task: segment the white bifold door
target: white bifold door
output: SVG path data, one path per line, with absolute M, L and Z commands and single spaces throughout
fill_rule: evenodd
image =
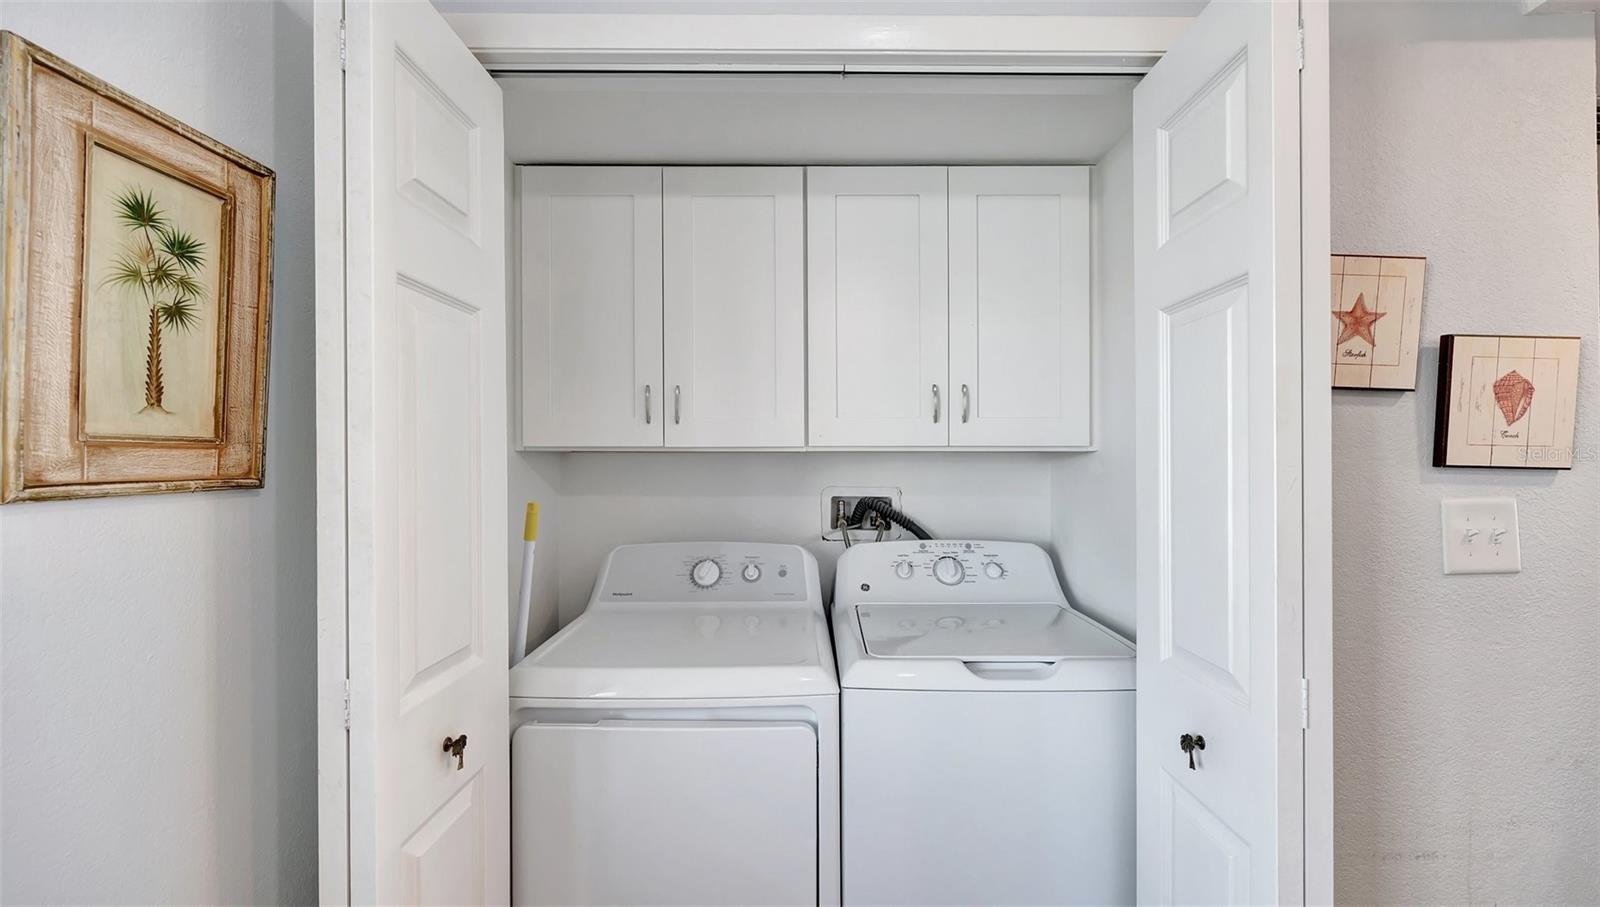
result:
M 1326 207 L 1326 197 L 1302 203 L 1301 102 L 1294 3 L 1212 3 L 1134 91 L 1138 645 L 1137 806 L 1139 899 L 1151 904 L 1256 904 L 1301 902 L 1304 891 L 1303 809 L 1305 742 L 1300 704 L 1304 602 L 1317 595 L 1304 565 L 1302 516 L 1308 490 L 1302 435 L 1315 436 L 1315 419 L 1327 419 L 1327 364 L 1303 357 L 1302 324 L 1325 330 L 1325 290 L 1309 301 L 1302 288 L 1302 267 L 1326 273 L 1327 250 L 1302 263 L 1302 216 Z M 1325 336 L 1303 347 L 1326 351 Z M 1308 373 L 1317 391 L 1304 392 Z
M 342 82 L 318 72 L 319 661 L 323 694 L 319 735 L 321 892 L 325 902 L 412 904 L 503 904 L 508 898 L 507 604 L 506 197 L 501 90 L 427 3 L 345 3 L 346 61 Z M 345 733 L 327 693 L 346 671 Z M 330 60 L 327 21 L 318 21 L 319 68 Z

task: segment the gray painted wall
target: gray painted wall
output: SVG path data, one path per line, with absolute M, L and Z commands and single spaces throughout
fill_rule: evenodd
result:
M 1067 593 L 1077 607 L 1132 639 L 1136 633 L 1135 593 L 1136 491 L 1133 222 L 1134 218 L 1132 136 L 1130 132 L 1105 155 L 1095 172 L 1097 325 L 1097 357 L 1100 417 L 1097 452 L 1087 455 L 1063 455 L 1054 462 L 1051 475 L 1052 547 Z
M 0 23 L 275 169 L 279 177 L 265 489 L 15 505 L 0 509 L 0 725 L 0 899 L 7 903 L 309 903 L 315 899 L 315 666 L 311 56 L 310 1 L 236 3 L 6 3 L 0 6 Z
M 1332 8 L 1333 243 L 1335 251 L 1387 251 L 1428 256 L 1421 371 L 1417 393 L 1336 391 L 1334 403 L 1334 584 L 1337 897 L 1347 903 L 1593 903 L 1600 900 L 1600 826 L 1595 807 L 1600 794 L 1600 671 L 1600 362 L 1596 362 L 1597 297 L 1595 35 L 1589 15 L 1522 16 L 1517 3 L 1339 3 Z M 1431 468 L 1438 335 L 1453 332 L 1582 334 L 1576 468 L 1568 472 Z M 1473 495 L 1514 495 L 1519 503 L 1524 572 L 1511 576 L 1442 576 L 1439 499 Z

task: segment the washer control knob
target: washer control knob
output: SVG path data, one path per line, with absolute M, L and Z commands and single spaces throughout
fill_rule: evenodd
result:
M 990 561 L 984 564 L 984 573 L 988 578 L 997 580 L 1005 577 L 1005 570 L 1002 564 L 996 561 Z
M 933 569 L 934 576 L 942 583 L 946 585 L 956 585 L 962 583 L 965 577 L 965 570 L 959 559 L 953 556 L 941 556 L 934 562 Z
M 741 577 L 747 582 L 755 582 L 760 579 L 762 571 L 758 565 L 754 563 L 747 563 L 743 568 L 741 572 Z
M 708 588 L 715 585 L 721 578 L 721 567 L 714 559 L 706 558 L 695 563 L 691 569 L 690 577 L 693 584 L 700 588 Z
M 935 623 L 939 628 L 946 629 L 959 629 L 964 626 L 965 622 L 962 618 L 953 616 L 945 616 L 937 619 Z
M 894 567 L 896 576 L 902 579 L 908 579 L 912 578 L 914 571 L 914 566 L 909 560 L 903 560 L 896 563 Z

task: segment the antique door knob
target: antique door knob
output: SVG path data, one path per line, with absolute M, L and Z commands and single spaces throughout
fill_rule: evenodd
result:
M 462 770 L 464 766 L 464 754 L 468 740 L 467 735 L 462 734 L 456 737 L 446 737 L 443 742 L 443 751 L 457 760 L 457 771 Z

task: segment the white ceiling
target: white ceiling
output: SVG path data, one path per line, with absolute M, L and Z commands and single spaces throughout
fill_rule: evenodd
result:
M 437 9 L 449 13 L 546 13 L 675 14 L 680 15 L 713 14 L 913 15 L 974 15 L 1193 16 L 1205 5 L 1204 0 L 432 0 Z

